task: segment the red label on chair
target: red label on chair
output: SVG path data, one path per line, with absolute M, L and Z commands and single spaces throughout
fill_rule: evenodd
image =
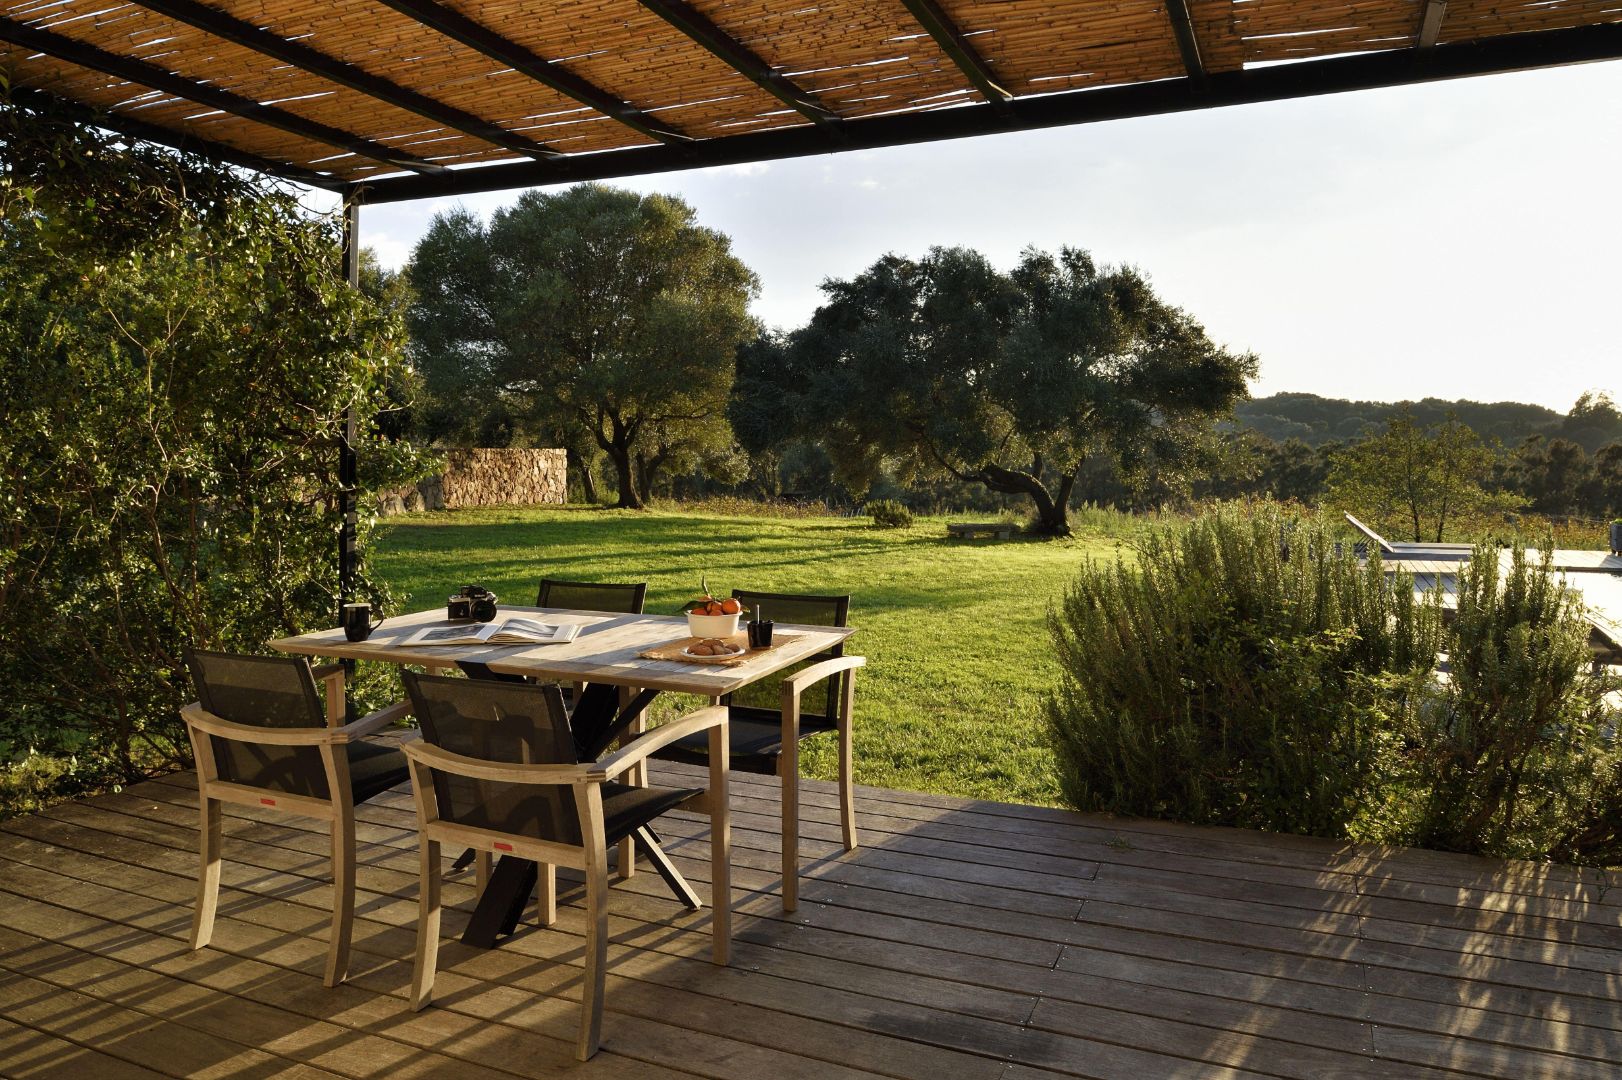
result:
M 261 798 L 260 800 L 261 804 L 273 807 L 277 805 L 275 799 L 267 798 Z
M 493 847 L 497 850 L 511 852 L 514 850 L 511 844 L 501 842 L 493 842 Z

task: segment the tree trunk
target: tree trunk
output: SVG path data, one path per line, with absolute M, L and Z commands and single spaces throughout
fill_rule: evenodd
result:
M 1026 495 L 1035 503 L 1038 517 L 1033 531 L 1043 535 L 1061 537 L 1071 535 L 1067 511 L 1068 496 L 1073 487 L 1077 469 L 1066 474 L 1060 485 L 1063 498 L 1056 500 L 1043 483 L 1032 474 L 993 465 L 985 465 L 977 473 L 966 475 L 965 479 L 975 480 L 1000 493 Z
M 589 458 L 573 447 L 568 447 L 566 451 L 578 473 L 581 483 L 584 498 L 589 503 L 595 503 L 599 500 L 596 481 L 592 468 L 592 464 Z
M 618 483 L 618 500 L 615 504 L 617 508 L 634 509 L 641 509 L 644 505 L 637 489 L 632 457 L 628 446 L 618 445 L 611 445 L 607 452 L 615 467 Z

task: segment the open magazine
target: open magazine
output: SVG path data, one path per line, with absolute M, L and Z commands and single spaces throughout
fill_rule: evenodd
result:
M 549 623 L 534 619 L 513 617 L 497 622 L 426 626 L 416 631 L 401 644 L 405 646 L 424 645 L 462 646 L 521 644 L 546 644 L 573 641 L 578 634 L 579 625 L 569 623 Z

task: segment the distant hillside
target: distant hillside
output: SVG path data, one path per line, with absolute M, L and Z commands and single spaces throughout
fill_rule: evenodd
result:
M 1241 424 L 1277 441 L 1296 437 L 1313 446 L 1356 438 L 1368 427 L 1380 425 L 1403 404 L 1407 404 L 1422 423 L 1441 422 L 1450 411 L 1481 436 L 1513 447 L 1532 434 L 1572 439 L 1591 453 L 1610 442 L 1622 439 L 1622 424 L 1609 409 L 1600 415 L 1568 416 L 1542 406 L 1512 402 L 1483 403 L 1466 400 L 1448 401 L 1432 398 L 1406 403 L 1352 401 L 1302 393 L 1282 393 L 1241 403 L 1234 410 Z

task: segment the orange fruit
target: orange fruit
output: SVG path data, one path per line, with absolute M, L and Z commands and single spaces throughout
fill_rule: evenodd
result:
M 741 603 L 735 598 L 727 598 L 721 605 L 721 614 L 737 614 L 741 612 Z

